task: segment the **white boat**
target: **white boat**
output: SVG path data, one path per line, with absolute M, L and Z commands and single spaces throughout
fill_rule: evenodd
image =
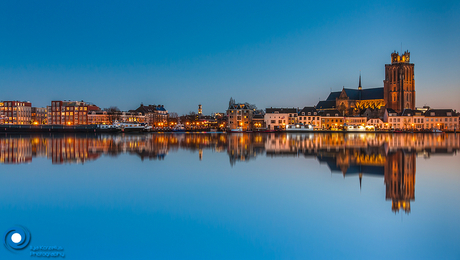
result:
M 239 127 L 235 129 L 230 129 L 230 132 L 237 132 L 235 133 L 241 132 L 239 133 L 243 132 L 243 131 L 242 127 Z
M 172 128 L 173 133 L 174 132 L 185 132 L 185 130 L 186 130 L 184 125 L 182 124 L 178 124 L 176 125 Z
M 286 131 L 289 132 L 309 132 L 314 131 L 314 126 L 310 124 L 307 124 L 305 125 L 301 123 L 297 124 L 294 124 L 286 125 Z
M 146 129 L 146 125 L 142 123 L 134 122 L 116 122 L 115 125 L 116 125 L 120 128 L 122 132 L 141 132 L 145 130 Z
M 121 128 L 117 125 L 114 124 L 110 125 L 98 124 L 97 127 L 97 131 L 100 132 L 117 132 L 121 130 Z
M 435 128 L 431 130 L 433 131 L 431 132 L 436 133 L 441 133 L 443 132 L 439 129 Z
M 375 131 L 375 127 L 371 125 L 370 126 L 354 125 L 345 125 L 344 128 L 345 131 L 359 131 L 357 132 L 364 131 Z

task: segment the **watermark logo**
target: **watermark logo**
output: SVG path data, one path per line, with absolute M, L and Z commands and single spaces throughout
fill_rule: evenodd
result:
M 4 244 L 7 249 L 12 250 L 21 250 L 28 246 L 29 242 L 30 242 L 31 236 L 30 232 L 24 227 L 20 226 L 16 226 L 7 230 L 4 237 Z

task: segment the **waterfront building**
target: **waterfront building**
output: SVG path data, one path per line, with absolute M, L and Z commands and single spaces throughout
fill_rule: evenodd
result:
M 392 109 L 386 109 L 385 111 L 384 118 L 384 122 L 388 123 L 386 125 L 388 129 L 401 129 L 401 119 L 398 114 L 397 112 Z
M 382 119 L 378 118 L 371 118 L 367 120 L 366 125 L 370 126 L 374 126 L 375 129 L 382 129 L 386 128 L 386 126 Z
M 406 130 L 415 129 L 415 121 L 413 117 L 415 115 L 415 111 L 410 109 L 404 109 L 403 112 L 399 113 L 391 109 L 386 110 L 389 111 L 388 116 L 388 125 L 389 129 L 397 129 Z M 423 118 L 424 117 L 419 114 L 416 119 L 419 120 L 420 118 L 422 123 L 423 122 Z
M 81 101 L 52 101 L 50 107 L 48 107 L 48 118 L 47 120 L 49 125 L 84 125 L 88 124 L 88 115 L 87 117 L 88 109 L 88 103 Z
M 214 117 L 216 120 L 217 124 L 220 129 L 226 129 L 227 125 L 228 119 L 227 115 L 224 113 L 216 113 L 215 112 Z
M 252 120 L 252 128 L 253 130 L 262 129 L 266 129 L 266 127 L 264 119 L 264 115 L 262 114 L 254 114 Z
M 0 104 L 0 115 L 3 115 L 3 123 L 6 124 L 22 125 L 23 124 L 31 124 L 31 102 L 11 101 L 2 101 Z
M 306 125 L 306 124 L 310 124 L 316 129 L 320 129 L 321 127 L 321 119 L 315 107 L 304 107 L 303 109 L 299 111 L 298 116 L 297 122 Z
M 265 124 L 269 130 L 284 130 L 288 124 L 293 124 L 297 123 L 298 113 L 298 109 L 296 108 L 266 108 L 264 119 Z
M 344 117 L 344 124 L 351 126 L 363 126 L 367 125 L 367 117 L 363 116 L 346 116 L 348 117 Z
M 131 122 L 146 123 L 146 116 L 141 113 L 142 112 L 128 111 L 129 112 L 123 111 L 125 112 L 121 112 L 118 117 L 119 118 L 121 122 Z
M 141 103 L 140 107 L 135 110 L 129 112 L 134 112 L 141 113 L 144 117 L 144 122 L 154 127 L 166 127 L 168 124 L 168 112 L 164 107 L 164 105 L 151 105 L 145 106 Z
M 401 115 L 403 118 L 404 126 L 403 124 L 403 129 L 407 130 L 409 129 L 416 130 L 420 130 L 424 129 L 424 125 L 425 117 L 423 111 L 417 110 L 408 109 L 404 109 Z
M 110 115 L 109 115 L 107 111 L 97 110 L 93 110 L 88 112 L 88 124 L 99 124 L 108 125 L 112 124 Z
M 391 64 L 386 64 L 385 68 L 384 93 L 385 104 L 386 108 L 392 109 L 398 113 L 400 113 L 405 109 L 415 109 L 415 89 L 414 68 L 414 64 L 410 62 L 410 52 L 407 51 L 400 55 L 396 52 L 391 53 Z
M 235 104 L 229 104 L 229 107 L 227 111 L 227 127 L 230 129 L 236 129 L 240 127 L 244 130 L 252 130 L 252 121 L 254 109 L 250 109 L 249 104 L 237 103 Z
M 47 124 L 47 118 L 48 116 L 47 109 L 46 107 L 40 108 L 42 107 L 32 107 L 31 110 L 31 118 L 32 124 L 37 125 Z
M 401 113 L 397 113 L 397 112 L 391 109 L 387 109 L 384 116 L 385 128 L 392 129 L 410 130 L 437 129 L 445 131 L 456 131 L 459 127 L 459 121 L 458 114 L 455 110 L 449 109 L 427 109 L 425 113 L 421 110 L 404 109 Z
M 435 129 L 444 130 L 455 131 L 459 129 L 459 114 L 455 111 L 451 109 L 428 109 L 425 113 L 425 129 Z
M 337 130 L 343 127 L 345 117 L 341 115 L 339 111 L 337 110 L 326 110 L 319 113 L 319 114 L 321 118 L 321 128 L 325 130 Z

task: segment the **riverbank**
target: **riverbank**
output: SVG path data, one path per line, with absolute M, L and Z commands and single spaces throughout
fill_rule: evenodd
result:
M 123 133 L 123 131 L 115 129 L 102 129 L 95 125 L 81 125 L 75 126 L 53 125 L 0 125 L 0 133 L 109 133 Z M 396 133 L 442 133 L 440 132 L 434 132 L 431 130 L 418 131 L 388 130 L 358 131 L 328 130 L 300 131 L 285 131 L 281 130 L 273 131 L 253 131 L 231 132 L 220 129 L 216 130 L 208 129 L 197 129 L 181 131 L 180 132 L 167 129 L 155 129 L 147 132 L 158 133 L 164 133 L 168 132 L 175 133 L 198 133 L 196 132 L 205 133 L 259 133 L 263 134 L 268 133 Z M 459 131 L 442 131 L 445 133 L 455 133 Z

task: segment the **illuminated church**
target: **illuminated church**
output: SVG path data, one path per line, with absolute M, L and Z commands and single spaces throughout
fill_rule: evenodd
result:
M 363 89 L 361 83 L 361 74 L 359 77 L 359 84 L 357 89 L 343 88 L 342 91 L 331 92 L 326 100 L 318 102 L 316 109 L 321 110 L 338 110 L 344 115 L 357 115 L 363 113 L 367 108 L 372 110 L 386 108 L 392 109 L 399 113 L 406 109 L 415 109 L 415 92 L 414 69 L 414 64 L 410 63 L 410 53 L 407 51 L 400 55 L 396 52 L 391 53 L 391 64 L 385 64 L 385 74 L 384 87 Z

